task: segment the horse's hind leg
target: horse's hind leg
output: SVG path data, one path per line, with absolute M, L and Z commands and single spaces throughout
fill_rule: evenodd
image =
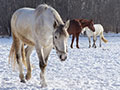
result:
M 99 45 L 101 48 L 101 38 L 102 38 L 100 34 L 100 38 Z
M 79 32 L 76 36 L 76 47 L 79 48 Z
M 31 77 L 31 67 L 30 60 L 30 56 L 34 48 L 33 46 L 27 46 L 25 50 L 26 59 L 27 65 L 27 73 L 25 78 L 27 79 L 25 80 L 29 80 Z
M 90 41 L 91 37 L 88 37 L 89 43 L 89 49 L 91 46 L 91 39 Z
M 72 37 L 71 48 L 73 48 L 73 43 L 75 38 L 74 34 Z
M 13 38 L 15 47 L 15 51 L 17 63 L 18 65 L 20 75 L 19 73 L 19 75 L 21 82 L 25 83 L 23 72 L 22 64 L 21 57 L 21 51 L 22 43 L 13 33 Z
M 96 48 L 96 40 L 97 40 L 96 36 L 93 36 L 93 46 L 92 47 Z

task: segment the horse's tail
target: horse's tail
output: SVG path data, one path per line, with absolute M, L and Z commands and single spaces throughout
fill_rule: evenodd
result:
M 8 59 L 9 61 L 8 60 L 9 64 L 11 63 L 13 69 L 15 69 L 16 62 L 15 58 L 16 60 L 15 48 L 14 50 L 15 45 L 14 47 L 14 41 L 13 41 L 10 51 Z
M 24 44 L 22 44 L 21 53 L 22 57 L 22 61 L 25 67 L 27 68 L 26 59 L 25 51 L 24 46 Z
M 108 40 L 104 38 L 103 32 L 101 38 L 106 44 L 108 41 Z
M 15 70 L 16 62 L 16 56 L 15 47 L 15 43 L 14 39 L 16 38 L 14 34 L 13 35 L 13 41 L 9 55 L 8 59 L 9 57 L 8 61 L 9 59 L 8 63 L 9 61 L 9 65 L 11 63 L 13 69 Z M 25 57 L 26 59 L 25 55 L 24 44 L 23 44 L 21 48 L 22 61 L 25 66 L 26 68 L 27 66 L 26 61 Z

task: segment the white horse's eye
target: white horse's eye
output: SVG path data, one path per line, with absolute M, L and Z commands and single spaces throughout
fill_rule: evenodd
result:
M 55 39 L 57 39 L 57 36 L 55 36 Z

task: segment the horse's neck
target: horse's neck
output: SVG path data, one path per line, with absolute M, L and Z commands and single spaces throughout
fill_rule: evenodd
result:
M 64 23 L 58 12 L 54 9 L 52 8 L 53 13 L 55 20 L 58 24 L 59 25 L 63 24 L 61 25 L 65 24 Z
M 89 26 L 85 24 L 82 24 L 83 29 L 84 28 Z
M 84 28 L 85 31 L 93 33 L 93 31 L 89 30 L 91 29 L 87 27 Z

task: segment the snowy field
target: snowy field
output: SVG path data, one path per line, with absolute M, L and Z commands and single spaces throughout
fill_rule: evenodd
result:
M 40 71 L 38 63 L 38 59 L 36 54 L 35 51 L 32 53 L 31 58 L 31 62 L 34 66 L 32 73 L 32 78 L 24 84 L 19 82 L 19 74 L 17 70 L 13 71 L 11 66 L 8 63 L 8 56 L 10 49 L 12 41 L 12 38 L 0 38 L 0 90 L 120 90 L 120 34 L 116 34 L 108 33 L 109 34 L 105 34 L 105 37 L 108 41 L 108 43 L 106 44 L 102 42 L 102 47 L 92 48 L 88 48 L 88 41 L 87 37 L 80 37 L 80 44 L 79 42 L 80 49 L 77 49 L 75 43 L 74 44 L 74 48 L 72 49 L 69 47 L 69 51 L 67 60 L 63 62 L 60 61 L 56 54 L 55 50 L 52 50 L 48 61 L 48 65 L 46 69 L 46 78 L 48 86 L 45 88 L 41 88 L 40 83 L 40 79 L 39 75 Z M 68 43 L 70 47 L 71 39 L 72 38 L 69 38 L 69 42 Z M 98 39 L 96 44 L 99 45 L 99 39 Z M 24 74 L 26 74 L 26 68 L 25 70 Z

